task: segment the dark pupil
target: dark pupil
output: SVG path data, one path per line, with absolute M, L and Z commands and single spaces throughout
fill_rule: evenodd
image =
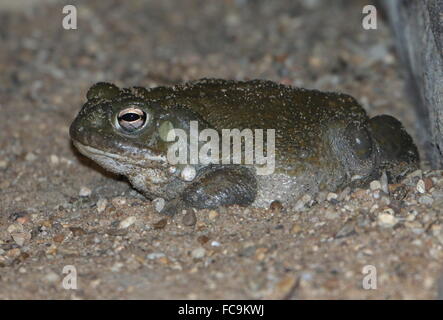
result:
M 127 122 L 131 122 L 139 120 L 142 117 L 138 114 L 134 113 L 127 113 L 123 115 L 122 115 L 119 120 L 123 120 Z

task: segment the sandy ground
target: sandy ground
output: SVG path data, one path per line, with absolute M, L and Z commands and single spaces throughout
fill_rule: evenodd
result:
M 442 223 L 443 181 L 442 171 L 419 171 L 399 185 L 372 184 L 372 189 L 345 190 L 336 194 L 322 194 L 314 201 L 309 201 L 300 212 L 232 207 L 195 212 L 195 220 L 178 216 L 170 221 L 156 213 L 152 204 L 132 189 L 124 179 L 106 173 L 73 150 L 67 129 L 84 101 L 87 88 L 96 81 L 111 81 L 121 86 L 155 86 L 204 77 L 239 79 L 264 78 L 296 86 L 346 92 L 357 98 L 371 115 L 386 113 L 397 116 L 416 137 L 415 115 L 407 97 L 387 24 L 379 18 L 378 30 L 364 31 L 361 26 L 363 1 L 334 1 L 334 5 L 317 0 L 291 1 L 183 1 L 166 0 L 162 1 L 72 1 L 78 8 L 78 30 L 63 30 L 62 1 L 40 1 L 26 7 L 23 1 L 2 1 L 0 12 L 0 299 L 93 299 L 97 298 L 190 299 L 319 299 L 378 298 L 382 299 L 443 298 L 443 227 Z M 78 275 L 77 290 L 63 289 L 63 267 L 73 265 Z M 369 265 L 376 267 L 376 289 L 363 289 L 363 268 Z

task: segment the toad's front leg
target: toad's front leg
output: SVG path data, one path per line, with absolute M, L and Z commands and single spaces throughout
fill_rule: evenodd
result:
M 227 166 L 213 166 L 207 169 L 196 177 L 194 181 L 184 189 L 180 196 L 168 202 L 161 212 L 168 215 L 173 215 L 183 208 L 195 208 L 199 209 L 208 208 L 215 208 L 222 206 L 237 204 L 243 206 L 249 205 L 255 200 L 257 192 L 257 183 L 255 175 L 251 169 L 237 165 L 231 165 Z

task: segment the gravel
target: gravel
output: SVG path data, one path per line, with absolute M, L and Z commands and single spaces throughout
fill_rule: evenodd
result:
M 399 184 L 388 184 L 381 178 L 376 187 L 324 191 L 313 199 L 302 198 L 298 213 L 275 204 L 271 210 L 235 206 L 195 212 L 196 223 L 191 226 L 184 225 L 181 214 L 169 219 L 157 212 L 163 207 L 158 201 L 150 202 L 132 189 L 122 177 L 107 173 L 78 153 L 69 142 L 69 125 L 84 101 L 87 88 L 96 81 L 112 81 L 121 86 L 148 86 L 167 85 L 203 77 L 237 79 L 264 78 L 287 84 L 322 90 L 337 90 L 351 94 L 364 105 L 370 116 L 387 113 L 399 118 L 416 138 L 416 118 L 408 101 L 389 31 L 383 19 L 379 19 L 379 29 L 368 32 L 361 28 L 361 9 L 366 1 L 338 2 L 325 9 L 322 1 L 105 1 L 92 0 L 79 4 L 79 30 L 64 31 L 60 26 L 61 1 L 37 1 L 25 11 L 5 9 L 5 4 L 19 1 L 0 2 L 1 37 L 0 64 L 0 107 L 4 115 L 21 115 L 14 118 L 0 116 L 0 299 L 133 299 L 410 299 L 437 298 L 443 260 L 443 226 L 441 219 L 443 204 L 443 171 L 430 169 L 425 158 L 420 169 Z M 62 288 L 63 267 L 73 265 L 78 269 L 79 289 L 74 292 Z M 362 290 L 362 267 L 372 265 L 377 268 L 378 290 Z M 12 220 L 13 213 L 28 212 Z

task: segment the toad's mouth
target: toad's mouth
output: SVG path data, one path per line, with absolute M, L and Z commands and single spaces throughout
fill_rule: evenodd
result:
M 96 162 L 102 166 L 116 173 L 124 174 L 133 169 L 133 167 L 146 168 L 162 167 L 168 164 L 167 159 L 164 155 L 158 155 L 154 154 L 148 150 L 142 153 L 132 154 L 119 154 L 101 150 L 84 144 L 78 141 L 73 139 L 73 143 L 80 153 Z

